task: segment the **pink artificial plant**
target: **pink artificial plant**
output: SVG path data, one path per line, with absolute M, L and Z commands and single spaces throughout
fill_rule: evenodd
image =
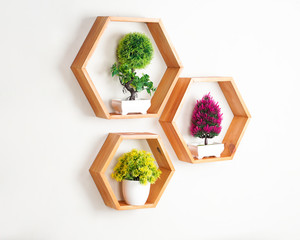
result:
M 207 139 L 212 138 L 220 134 L 222 128 L 221 123 L 223 119 L 221 111 L 218 102 L 215 102 L 209 92 L 202 99 L 197 101 L 193 111 L 190 130 L 191 134 L 195 137 L 204 138 L 205 140 L 204 142 L 207 146 Z

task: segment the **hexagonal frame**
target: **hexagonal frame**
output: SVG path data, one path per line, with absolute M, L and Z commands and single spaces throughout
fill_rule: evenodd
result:
M 179 160 L 191 163 L 199 163 L 229 160 L 233 159 L 235 153 L 247 126 L 251 117 L 249 112 L 232 78 L 230 77 L 198 77 L 196 78 L 179 78 L 175 87 L 168 101 L 159 121 L 173 148 Z M 175 122 L 178 115 L 183 104 L 184 98 L 189 88 L 193 82 L 218 82 L 219 85 L 230 107 L 234 117 L 227 131 L 223 141 L 225 149 L 221 155 L 221 157 L 208 157 L 201 159 L 194 158 L 189 149 Z
M 87 98 L 97 117 L 109 119 L 145 118 L 150 117 L 158 117 L 161 113 L 177 81 L 182 68 L 182 65 L 176 52 L 168 37 L 164 27 L 160 19 L 142 18 L 114 17 L 97 17 L 91 29 L 71 66 L 72 70 Z M 156 91 L 151 99 L 151 105 L 146 114 L 134 114 L 122 115 L 114 113 L 109 113 L 95 86 L 86 69 L 89 60 L 94 52 L 103 33 L 110 22 L 140 22 L 146 24 L 163 58 L 167 66 L 167 68 L 158 86 Z
M 149 133 L 109 133 L 109 134 L 98 154 L 89 171 L 103 199 L 105 204 L 110 207 L 119 210 L 125 210 L 145 208 L 155 208 L 162 195 L 175 170 L 161 139 L 157 134 Z M 148 199 L 145 205 L 139 206 L 135 206 L 126 204 L 125 201 L 119 201 L 116 197 L 108 180 L 105 173 L 116 152 L 122 141 L 127 139 L 137 139 L 146 140 L 160 169 L 162 173 L 159 179 L 155 183 L 151 185 L 150 192 Z

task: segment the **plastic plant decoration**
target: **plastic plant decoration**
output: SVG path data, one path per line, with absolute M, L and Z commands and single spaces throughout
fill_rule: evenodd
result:
M 204 144 L 207 145 L 208 143 L 207 139 L 212 138 L 219 135 L 222 129 L 221 124 L 223 119 L 223 115 L 219 106 L 218 102 L 215 102 L 209 92 L 200 100 L 198 100 L 194 108 L 192 116 L 191 123 L 190 131 L 193 136 L 200 138 L 204 138 Z
M 129 68 L 140 69 L 142 69 L 146 67 L 151 61 L 153 57 L 153 48 L 152 44 L 150 40 L 145 34 L 141 33 L 129 33 L 124 36 L 120 41 L 117 50 L 117 56 L 120 64 L 127 64 Z
M 139 77 L 134 69 L 142 69 L 146 67 L 151 61 L 153 57 L 153 52 L 154 52 L 152 44 L 149 38 L 145 34 L 141 33 L 129 33 L 124 36 L 119 42 L 117 50 L 117 56 L 118 62 L 113 64 L 111 68 L 112 77 L 118 76 L 120 82 L 123 87 L 123 92 L 129 91 L 130 95 L 129 100 L 135 100 L 137 96 L 137 92 L 141 91 L 146 90 L 149 95 L 157 89 L 153 86 L 153 82 L 150 79 L 149 75 L 143 73 L 141 77 Z
M 148 181 L 149 183 L 154 184 L 156 180 L 161 176 L 161 172 L 154 163 L 155 161 L 150 152 L 142 151 L 134 149 L 131 152 L 125 153 L 119 158 L 117 163 L 112 174 L 112 178 L 120 182 L 123 180 L 128 180 L 139 181 L 141 184 L 146 185 Z

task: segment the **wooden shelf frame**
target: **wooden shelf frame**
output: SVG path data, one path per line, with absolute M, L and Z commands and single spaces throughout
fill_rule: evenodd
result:
M 233 78 L 229 77 L 198 77 L 194 78 L 179 78 L 162 114 L 159 121 L 175 152 L 179 160 L 191 163 L 200 163 L 220 161 L 233 159 L 235 153 L 250 120 L 251 116 L 238 90 Z M 187 94 L 189 87 L 195 82 L 217 82 L 219 85 L 229 105 L 234 116 L 232 121 L 224 137 L 223 141 L 225 148 L 220 157 L 208 157 L 201 159 L 194 158 L 191 153 L 187 145 L 176 124 L 176 119 L 184 102 L 184 98 Z
M 106 16 L 97 17 L 91 29 L 71 66 L 71 68 L 90 104 L 96 116 L 101 118 L 110 119 L 147 118 L 160 116 L 161 113 L 177 81 L 180 73 L 183 67 L 173 45 L 172 44 L 160 19 L 144 18 L 116 17 Z M 86 69 L 89 60 L 93 54 L 97 46 L 102 35 L 110 22 L 136 22 L 145 23 L 149 30 L 166 64 L 167 68 L 158 86 L 156 91 L 151 99 L 151 105 L 146 114 L 134 114 L 122 115 L 109 112 Z
M 158 203 L 175 170 L 167 152 L 159 135 L 151 133 L 128 133 L 110 133 L 106 139 L 95 160 L 89 170 L 92 177 L 106 205 L 117 210 L 127 210 L 145 208 L 154 208 Z M 159 179 L 155 183 L 151 185 L 149 196 L 145 205 L 139 206 L 128 205 L 123 201 L 117 199 L 107 178 L 105 173 L 116 152 L 122 141 L 128 139 L 135 139 L 146 140 L 162 173 Z

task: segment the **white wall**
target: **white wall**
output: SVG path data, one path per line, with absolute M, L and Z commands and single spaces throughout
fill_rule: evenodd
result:
M 83 1 L 58 0 L 46 1 L 31 0 L 27 1 L 6 1 L 1 3 L 0 14 L 1 43 L 0 48 L 1 83 L 0 94 L 0 240 L 27 239 L 183 239 L 299 239 L 300 202 L 300 160 L 297 147 L 299 129 L 297 124 L 299 119 L 300 41 L 299 29 L 300 15 L 300 2 L 295 0 L 213 1 L 140 1 L 136 0 L 120 1 L 87 0 Z M 182 76 L 233 76 L 242 95 L 253 117 L 233 161 L 195 165 L 179 162 L 156 119 L 116 120 L 109 121 L 95 117 L 88 102 L 69 68 L 96 16 L 103 15 L 145 17 L 161 17 L 184 66 Z M 105 206 L 88 170 L 109 132 L 118 131 L 151 131 L 161 135 L 176 169 L 175 174 L 156 208 L 131 211 L 116 211 Z M 104 64 L 97 69 L 96 62 L 90 66 L 96 75 L 107 74 Z M 108 50 L 105 61 L 108 67 L 115 59 Z M 161 67 L 159 58 L 154 61 L 154 76 Z

